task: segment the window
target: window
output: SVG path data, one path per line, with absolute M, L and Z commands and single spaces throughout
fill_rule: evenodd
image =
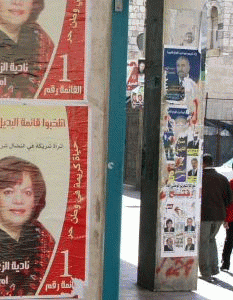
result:
M 211 27 L 210 44 L 210 49 L 218 48 L 218 12 L 217 8 L 213 6 L 211 12 Z

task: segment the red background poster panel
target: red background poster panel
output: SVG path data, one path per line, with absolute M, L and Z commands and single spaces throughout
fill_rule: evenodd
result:
M 84 77 L 85 55 L 85 34 L 86 12 L 86 0 L 68 0 L 67 3 L 66 12 L 61 36 L 55 57 L 47 78 L 41 91 L 38 98 L 43 99 L 79 100 L 84 100 Z
M 42 288 L 39 295 L 56 295 L 67 294 L 74 295 L 75 284 L 76 280 L 80 281 L 85 281 L 85 269 L 86 255 L 85 251 L 86 247 L 86 218 L 87 196 L 87 155 L 88 133 L 88 107 L 66 107 L 69 126 L 70 150 L 70 177 L 69 190 L 66 213 L 62 232 L 57 250 L 51 268 Z

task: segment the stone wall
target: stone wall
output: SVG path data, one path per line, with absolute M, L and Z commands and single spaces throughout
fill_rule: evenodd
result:
M 220 35 L 219 38 L 222 38 L 223 42 L 222 49 L 222 51 L 227 53 L 230 52 L 232 53 L 233 49 L 233 1 L 222 1 L 222 21 L 223 25 L 222 36 L 221 33 L 221 29 L 219 32 Z
M 227 99 L 233 99 L 233 66 L 232 62 L 233 54 L 233 0 L 229 1 L 208 1 L 207 5 L 208 35 L 208 43 L 206 64 L 207 68 L 206 85 L 206 91 L 210 98 Z M 216 7 L 218 10 L 218 44 L 211 50 L 209 41 L 211 37 L 211 11 L 212 7 Z
M 128 59 L 131 60 L 136 60 L 144 57 L 144 55 L 143 51 L 140 51 L 137 44 L 137 38 L 139 35 L 144 33 L 144 28 L 146 9 L 146 0 L 130 0 L 129 9 L 129 15 L 128 36 Z

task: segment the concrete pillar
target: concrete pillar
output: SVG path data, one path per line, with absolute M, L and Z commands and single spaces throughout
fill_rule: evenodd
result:
M 88 203 L 88 233 L 89 239 L 87 247 L 87 276 L 88 280 L 86 286 L 84 299 L 94 299 L 98 300 L 102 298 L 103 275 L 103 247 L 105 208 L 106 164 L 107 156 L 107 136 L 108 116 L 109 95 L 110 73 L 110 58 L 112 5 L 111 1 L 99 0 L 88 1 L 87 20 L 87 76 L 86 80 L 87 88 L 87 97 L 90 109 L 91 119 L 89 140 L 91 149 L 89 158 L 90 170 L 89 202 Z
M 198 247 L 200 220 L 202 154 L 204 110 L 203 83 L 199 78 L 200 73 L 199 22 L 204 1 L 197 1 L 147 0 L 146 32 L 146 72 L 145 95 L 144 128 L 144 149 L 145 157 L 141 188 L 141 208 L 139 254 L 138 279 L 138 284 L 153 291 L 187 291 L 196 290 L 198 265 Z M 178 60 L 179 56 L 185 56 L 189 61 L 189 78 L 197 76 L 192 82 L 192 88 L 186 84 L 180 90 L 179 83 L 174 83 L 178 72 Z M 198 135 L 199 146 L 195 149 L 189 143 L 195 135 Z M 196 175 L 189 172 L 193 164 L 197 164 L 198 171 Z M 198 70 L 198 74 L 190 76 L 192 68 Z M 191 222 L 193 227 L 186 227 Z
M 87 77 L 87 97 L 91 112 L 90 141 L 91 148 L 90 155 L 90 179 L 89 220 L 88 229 L 89 241 L 87 251 L 88 255 L 87 264 L 87 282 L 84 299 L 98 300 L 103 299 L 118 300 L 120 259 L 121 202 L 123 179 L 123 156 L 125 137 L 125 105 L 127 50 L 128 1 L 122 0 L 122 11 L 116 9 L 116 2 L 103 0 L 90 0 L 88 7 L 88 29 L 87 36 L 88 40 L 87 53 L 88 61 L 87 66 L 88 70 Z
M 22 192 L 19 197 L 12 196 L 10 201 L 22 207 L 14 210 L 8 219 L 1 220 L 1 257 L 5 264 L 1 264 L 1 297 L 22 297 L 30 295 L 34 298 L 62 297 L 95 300 L 118 300 L 120 252 L 120 227 L 124 148 L 127 50 L 128 0 L 109 1 L 103 0 L 46 0 L 42 1 L 11 1 L 6 26 L 1 26 L 0 35 L 8 36 L 9 43 L 5 43 L 6 38 L 0 40 L 1 76 L 0 80 L 1 132 L 0 158 L 1 164 L 1 191 L 8 187 Z M 17 29 L 13 35 L 7 28 L 13 24 L 16 17 Z M 9 250 L 14 243 L 18 244 L 13 255 Z M 1 8 L 0 15 L 5 14 Z

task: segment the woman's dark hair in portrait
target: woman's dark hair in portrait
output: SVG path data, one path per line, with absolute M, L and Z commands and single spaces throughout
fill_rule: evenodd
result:
M 38 167 L 29 161 L 13 156 L 8 156 L 0 160 L 0 190 L 13 187 L 18 184 L 23 184 L 25 173 L 29 175 L 31 180 L 35 206 L 29 220 L 25 222 L 20 230 L 20 236 L 18 240 L 15 240 L 4 228 L 0 227 L 0 261 L 6 261 L 11 265 L 14 263 L 28 264 L 27 269 L 22 269 L 17 272 L 13 269 L 9 268 L 5 272 L 8 278 L 8 283 L 4 285 L 0 285 L 0 296 L 21 296 L 34 295 L 36 292 L 43 278 L 51 257 L 55 243 L 53 236 L 48 231 L 37 219 L 41 211 L 45 207 L 46 187 L 42 174 Z
M 166 225 L 167 227 L 170 222 L 172 224 L 173 223 L 171 219 L 167 219 L 166 221 Z
M 46 201 L 45 202 L 46 194 L 46 186 L 41 172 L 37 166 L 26 160 L 13 156 L 9 156 L 0 160 L 0 189 L 4 189 L 8 187 L 12 187 L 18 184 L 22 183 L 23 177 L 23 173 L 26 172 L 29 174 L 32 182 L 32 186 L 34 194 L 35 202 L 35 208 L 31 217 L 29 221 L 34 220 L 32 219 L 37 219 L 41 211 L 45 207 Z
M 28 19 L 22 24 L 18 24 L 17 34 L 13 38 L 5 28 L 1 28 L 0 33 L 0 54 L 1 62 L 5 62 L 9 64 L 13 63 L 17 66 L 22 64 L 28 65 L 24 69 L 15 73 L 8 68 L 1 74 L 7 78 L 7 85 L 0 86 L 0 93 L 2 98 L 33 98 L 40 84 L 48 65 L 54 48 L 54 43 L 48 35 L 37 21 L 38 17 L 45 6 L 44 0 L 33 0 L 32 5 Z M 12 25 L 12 20 L 8 20 L 6 25 Z
M 33 3 L 32 11 L 31 12 L 30 16 L 28 20 L 29 23 L 32 22 L 36 21 L 39 15 L 44 8 L 44 0 L 34 0 Z

